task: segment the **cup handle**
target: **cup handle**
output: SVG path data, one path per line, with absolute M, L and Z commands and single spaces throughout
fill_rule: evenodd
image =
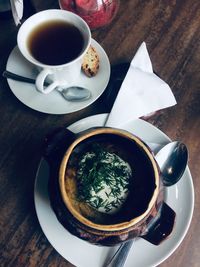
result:
M 174 226 L 176 214 L 175 213 L 166 203 L 163 203 L 160 209 L 158 217 L 158 219 L 156 215 L 155 222 L 149 224 L 152 224 L 149 229 L 147 233 L 141 237 L 153 244 L 156 245 L 158 245 L 169 236 L 172 232 Z
M 58 81 L 55 81 L 48 85 L 49 86 L 44 86 L 45 82 L 45 78 L 46 79 L 48 75 L 53 74 L 53 71 L 49 69 L 43 69 L 39 74 L 36 79 L 36 87 L 38 90 L 39 91 L 44 94 L 47 94 L 54 90 L 59 84 Z
M 43 151 L 43 155 L 44 157 L 50 165 L 55 165 L 60 163 L 67 149 L 70 145 L 76 138 L 76 135 L 72 132 L 65 128 L 58 128 L 51 133 L 46 136 L 45 139 Z

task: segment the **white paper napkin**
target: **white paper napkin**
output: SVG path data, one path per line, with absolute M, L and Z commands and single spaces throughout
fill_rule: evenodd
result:
M 21 23 L 21 21 L 23 14 L 23 0 L 10 0 L 12 13 L 13 14 L 13 18 L 15 22 L 16 26 L 17 25 Z
M 139 48 L 131 62 L 130 67 L 123 82 L 115 101 L 111 111 L 106 122 L 106 126 L 112 127 L 116 127 L 120 128 L 120 126 L 128 122 L 156 111 L 165 108 L 175 105 L 176 101 L 174 96 L 168 84 L 161 79 L 154 73 L 149 55 L 144 41 Z

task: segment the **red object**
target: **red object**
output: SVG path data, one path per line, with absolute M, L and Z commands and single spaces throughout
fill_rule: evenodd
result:
M 59 0 L 60 8 L 66 10 L 73 12 L 83 18 L 88 24 L 91 29 L 95 29 L 108 25 L 112 20 L 116 14 L 119 6 L 119 0 Z

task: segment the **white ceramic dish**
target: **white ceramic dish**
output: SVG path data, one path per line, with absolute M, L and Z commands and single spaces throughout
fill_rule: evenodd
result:
M 37 91 L 35 85 L 17 81 L 11 79 L 7 79 L 10 88 L 14 95 L 24 104 L 29 107 L 33 109 L 44 113 L 53 114 L 65 114 L 74 112 L 82 109 L 88 106 L 98 99 L 104 91 L 108 83 L 110 76 L 110 65 L 109 60 L 103 48 L 92 38 L 92 46 L 94 46 L 100 58 L 100 67 L 98 72 L 96 76 L 91 78 L 88 77 L 81 72 L 80 78 L 77 82 L 77 86 L 88 88 L 92 92 L 92 97 L 88 100 L 77 102 L 71 102 L 67 101 L 62 97 L 60 93 L 55 90 L 47 95 L 45 95 Z M 17 46 L 12 50 L 12 51 L 8 59 L 6 68 L 7 70 L 23 76 L 31 78 L 35 78 L 38 72 L 35 66 L 26 60 L 21 54 Z
M 37 215 L 42 229 L 47 238 L 52 245 L 58 252 L 62 256 L 77 267 L 103 267 L 105 263 L 117 248 L 100 247 L 90 244 L 70 234 L 58 221 L 53 211 L 50 206 L 47 187 L 48 183 L 49 171 L 46 161 L 42 159 L 36 176 L 34 196 Z M 177 215 L 175 227 L 171 236 L 159 246 L 155 246 L 142 239 L 135 241 L 131 251 L 126 262 L 125 267 L 148 267 L 157 266 L 171 255 L 181 243 L 187 232 L 191 221 L 194 207 L 194 192 L 192 178 L 188 167 L 181 180 L 174 186 L 166 188 L 166 201 L 175 211 Z M 139 119 L 122 126 L 123 128 L 135 134 L 144 140 L 157 143 L 165 143 L 170 140 L 165 134 L 155 127 L 144 121 Z M 91 127 L 104 125 L 107 114 L 100 114 L 94 116 L 88 117 L 77 122 L 70 126 L 69 129 L 76 133 Z

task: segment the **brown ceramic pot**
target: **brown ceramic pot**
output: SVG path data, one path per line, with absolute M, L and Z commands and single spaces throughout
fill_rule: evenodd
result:
M 168 237 L 173 229 L 175 218 L 175 213 L 164 201 L 164 197 L 163 184 L 160 175 L 159 168 L 152 152 L 146 144 L 139 138 L 128 132 L 122 130 L 104 127 L 90 129 L 76 135 L 66 129 L 61 129 L 46 138 L 45 152 L 44 155 L 50 166 L 49 193 L 51 205 L 60 223 L 75 236 L 94 244 L 112 246 L 133 238 L 141 237 L 156 245 Z M 125 158 L 133 169 L 135 175 L 130 189 L 129 196 L 119 212 L 113 215 L 108 216 L 96 211 L 83 202 L 79 200 L 76 179 L 76 170 L 70 168 L 74 159 L 78 162 L 79 151 L 83 150 L 90 144 L 94 142 L 110 144 L 119 155 Z

